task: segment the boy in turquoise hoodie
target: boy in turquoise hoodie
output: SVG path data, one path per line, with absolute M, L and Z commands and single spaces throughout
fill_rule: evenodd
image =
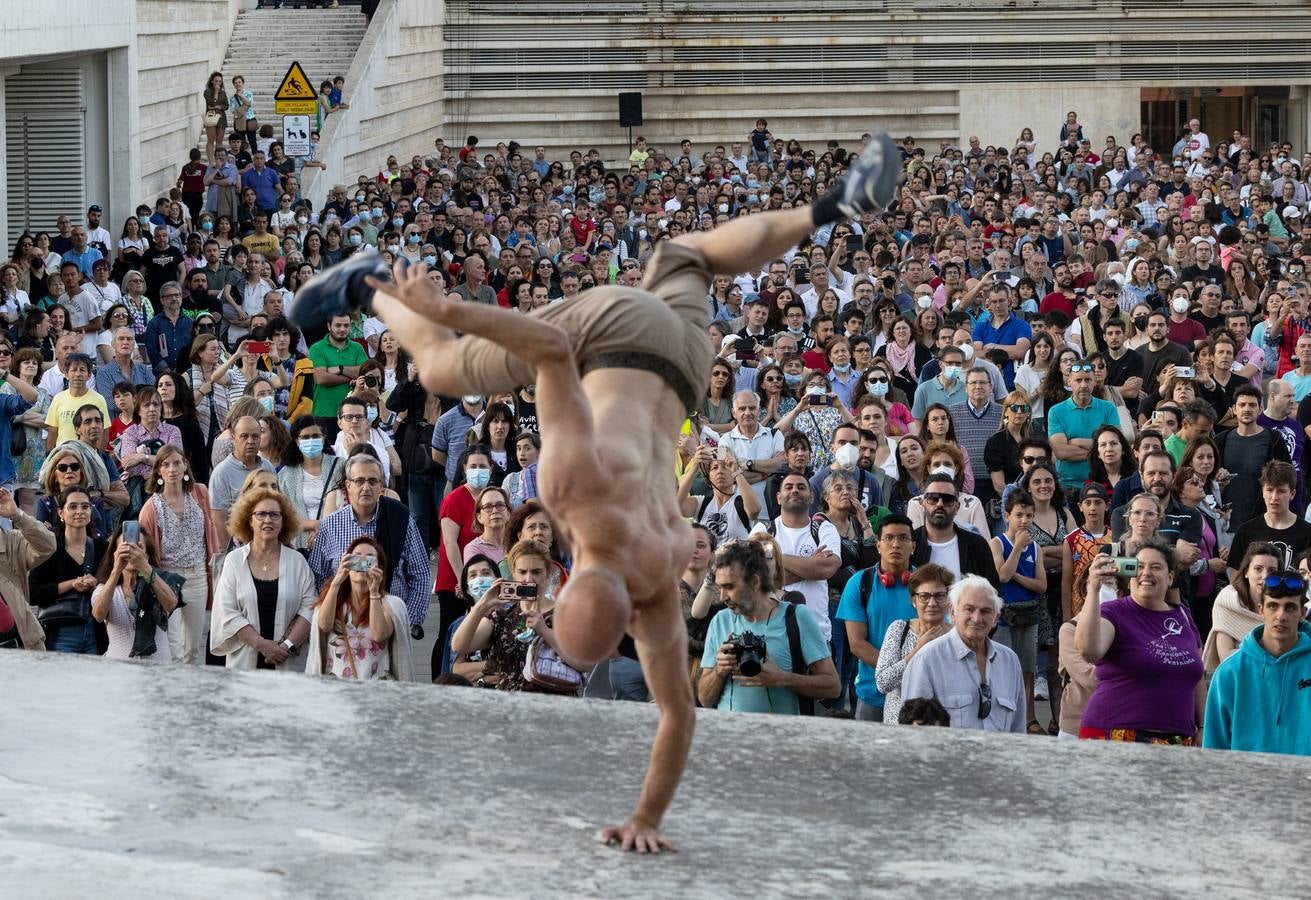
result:
M 1260 601 L 1263 623 L 1245 637 L 1238 650 L 1218 667 L 1209 687 L 1202 746 L 1209 748 L 1311 755 L 1311 626 L 1303 618 L 1306 585 L 1297 571 L 1287 570 L 1267 576 Z

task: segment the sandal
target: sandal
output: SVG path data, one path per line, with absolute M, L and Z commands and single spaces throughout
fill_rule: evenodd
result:
M 1058 737 L 1060 730 L 1059 722 L 1057 719 L 1053 719 L 1049 725 L 1046 732 L 1049 736 Z
M 1033 719 L 1028 722 L 1027 730 L 1028 734 L 1035 735 L 1047 735 L 1047 730 L 1042 726 L 1038 720 Z

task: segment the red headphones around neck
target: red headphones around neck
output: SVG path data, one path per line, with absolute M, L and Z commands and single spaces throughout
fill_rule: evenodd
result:
M 885 587 L 892 587 L 898 584 L 907 585 L 910 577 L 910 570 L 904 570 L 898 577 L 884 572 L 880 569 L 878 576 L 880 583 Z

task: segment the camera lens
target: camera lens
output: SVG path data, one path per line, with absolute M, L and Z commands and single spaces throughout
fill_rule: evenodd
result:
M 739 665 L 739 670 L 745 677 L 754 677 L 758 675 L 762 669 L 762 661 L 758 653 L 754 651 L 748 650 L 741 654 Z

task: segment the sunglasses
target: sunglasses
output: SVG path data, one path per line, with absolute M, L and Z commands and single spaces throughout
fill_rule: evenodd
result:
M 1011 404 L 1008 407 L 1011 412 L 1019 413 L 1024 412 L 1029 412 L 1031 408 L 1028 404 L 1022 404 L 1017 403 Z
M 986 719 L 990 714 L 992 707 L 992 692 L 990 686 L 986 682 L 982 682 L 979 689 L 980 693 L 977 713 L 980 720 Z
M 1264 581 L 1264 586 L 1267 591 L 1283 589 L 1298 594 L 1304 593 L 1306 588 L 1305 582 L 1299 577 L 1287 577 L 1273 574 L 1267 576 Z
M 1042 456 L 1025 456 L 1021 458 L 1022 463 L 1031 465 L 1046 462 L 1046 457 Z
M 926 505 L 932 504 L 953 505 L 958 501 L 958 496 L 939 492 L 927 492 L 922 495 L 922 502 Z
M 1094 371 L 1094 365 L 1085 363 L 1083 364 L 1075 364 L 1071 366 L 1070 370 L 1072 373 L 1077 372 L 1086 372 L 1090 373 Z
M 80 463 L 74 462 L 68 463 L 60 463 L 55 466 L 56 470 L 60 472 L 73 472 L 80 471 L 82 467 L 81 467 Z

